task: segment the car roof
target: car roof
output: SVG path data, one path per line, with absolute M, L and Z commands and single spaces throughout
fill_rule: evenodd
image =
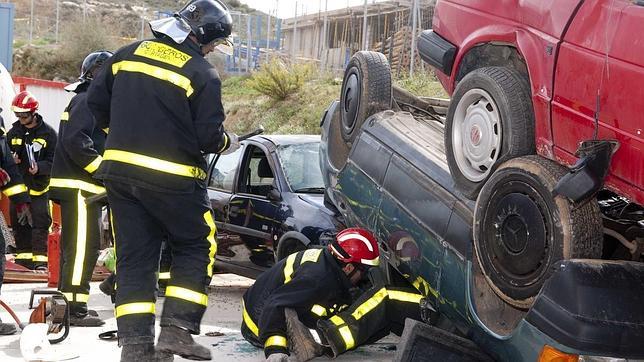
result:
M 255 140 L 261 142 L 269 142 L 276 146 L 285 146 L 290 145 L 311 143 L 320 142 L 320 135 L 259 135 L 251 138 L 251 140 Z

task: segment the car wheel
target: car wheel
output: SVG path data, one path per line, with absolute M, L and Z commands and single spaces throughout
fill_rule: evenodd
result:
M 600 258 L 602 253 L 602 220 L 597 203 L 593 200 L 582 206 L 574 206 L 564 196 L 553 196 L 553 190 L 559 179 L 566 173 L 566 169 L 552 161 L 536 156 L 526 156 L 513 159 L 501 165 L 482 188 L 475 207 L 474 226 L 474 245 L 477 258 L 487 282 L 499 297 L 515 307 L 529 308 L 542 286 L 553 270 L 553 264 L 563 259 L 580 258 Z
M 277 256 L 277 262 L 287 257 L 293 253 L 299 252 L 307 249 L 306 245 L 305 245 L 300 241 L 296 239 L 292 238 L 287 239 L 283 240 L 278 244 L 276 256 Z
M 448 111 L 446 121 L 445 143 L 448 163 L 451 174 L 459 190 L 468 198 L 475 199 L 480 189 L 498 165 L 511 158 L 534 153 L 534 116 L 528 80 L 516 70 L 500 67 L 486 67 L 474 70 L 460 81 L 453 95 Z
M 353 142 L 363 122 L 372 115 L 391 108 L 392 98 L 392 87 L 390 67 L 386 57 L 381 53 L 369 51 L 360 51 L 353 56 L 347 66 L 344 75 L 341 93 L 341 135 L 346 142 Z

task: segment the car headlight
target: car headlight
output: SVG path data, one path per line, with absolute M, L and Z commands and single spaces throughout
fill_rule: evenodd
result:
M 543 347 L 543 348 L 539 357 L 538 362 L 627 362 L 627 359 L 611 357 L 589 356 L 574 354 L 567 353 L 560 351 L 553 347 L 547 345 Z

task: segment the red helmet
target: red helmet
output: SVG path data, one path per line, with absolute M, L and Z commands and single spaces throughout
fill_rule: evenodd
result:
M 345 263 L 353 263 L 362 264 L 368 266 L 379 266 L 379 251 L 376 239 L 371 232 L 360 228 L 349 228 L 337 233 L 335 241 L 328 246 L 330 251 L 336 258 Z
M 12 103 L 12 111 L 16 113 L 21 113 L 28 112 L 32 113 L 36 111 L 39 107 L 39 103 L 35 97 L 30 92 L 26 91 L 22 91 L 15 96 Z

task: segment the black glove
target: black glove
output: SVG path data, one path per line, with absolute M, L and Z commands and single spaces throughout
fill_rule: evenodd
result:
M 30 205 L 27 203 L 21 203 L 16 205 L 17 220 L 20 225 L 27 225 L 27 224 L 31 226 L 33 224 L 32 215 L 30 209 Z

